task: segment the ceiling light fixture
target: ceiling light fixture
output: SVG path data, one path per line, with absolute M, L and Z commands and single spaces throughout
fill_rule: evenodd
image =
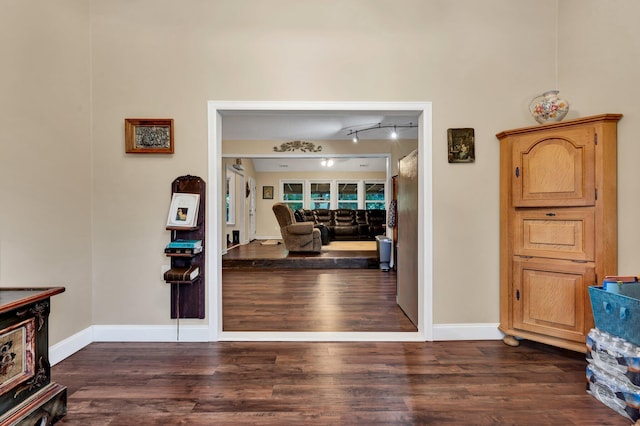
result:
M 324 159 L 321 161 L 321 165 L 324 167 L 332 167 L 334 163 L 332 159 Z
M 347 134 L 347 136 L 353 136 L 353 142 L 356 143 L 359 141 L 359 133 L 365 132 L 373 130 L 382 129 L 392 128 L 393 130 L 390 135 L 391 138 L 395 140 L 398 139 L 398 129 L 409 128 L 414 128 L 419 127 L 415 124 L 411 123 L 400 125 L 396 124 L 392 124 L 384 125 L 382 123 L 378 123 L 377 125 L 369 127 L 356 130 L 350 130 Z

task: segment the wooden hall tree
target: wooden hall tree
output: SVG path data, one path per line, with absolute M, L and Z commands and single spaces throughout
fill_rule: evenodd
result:
M 518 345 L 518 337 L 578 351 L 585 352 L 586 335 L 594 325 L 587 287 L 599 284 L 605 275 L 617 274 L 617 210 L 616 189 L 617 123 L 621 114 L 604 114 L 579 119 L 504 131 L 496 135 L 501 143 L 500 307 L 500 330 L 506 334 L 504 342 L 513 346 Z

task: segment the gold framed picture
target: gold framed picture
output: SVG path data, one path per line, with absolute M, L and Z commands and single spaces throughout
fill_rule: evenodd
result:
M 475 143 L 474 128 L 451 128 L 447 130 L 448 136 L 448 163 L 469 163 L 475 161 Z
M 125 147 L 126 153 L 149 153 L 174 154 L 174 140 L 173 119 L 149 119 L 127 118 L 125 121 Z

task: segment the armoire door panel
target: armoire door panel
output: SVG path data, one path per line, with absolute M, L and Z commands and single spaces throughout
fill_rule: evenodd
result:
M 589 264 L 578 264 L 570 262 L 555 262 L 551 264 L 535 260 L 515 258 L 513 265 L 513 322 L 514 328 L 576 341 L 584 341 L 588 301 L 588 286 L 594 284 L 595 274 L 593 266 Z
M 513 206 L 518 207 L 562 206 L 590 206 L 595 204 L 595 153 L 593 141 L 595 130 L 591 127 L 567 130 L 547 135 L 521 135 L 514 143 L 512 154 L 513 172 Z
M 514 255 L 545 257 L 563 259 L 591 261 L 595 260 L 595 211 L 590 208 L 578 209 L 572 208 L 555 209 L 517 210 L 514 215 Z

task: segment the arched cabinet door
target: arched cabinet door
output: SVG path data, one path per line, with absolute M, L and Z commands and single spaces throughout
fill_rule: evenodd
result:
M 568 128 L 561 131 L 556 129 L 552 134 L 521 135 L 514 142 L 512 154 L 512 199 L 514 207 L 575 206 L 594 206 L 596 197 L 595 178 L 595 127 L 585 126 L 581 128 Z

